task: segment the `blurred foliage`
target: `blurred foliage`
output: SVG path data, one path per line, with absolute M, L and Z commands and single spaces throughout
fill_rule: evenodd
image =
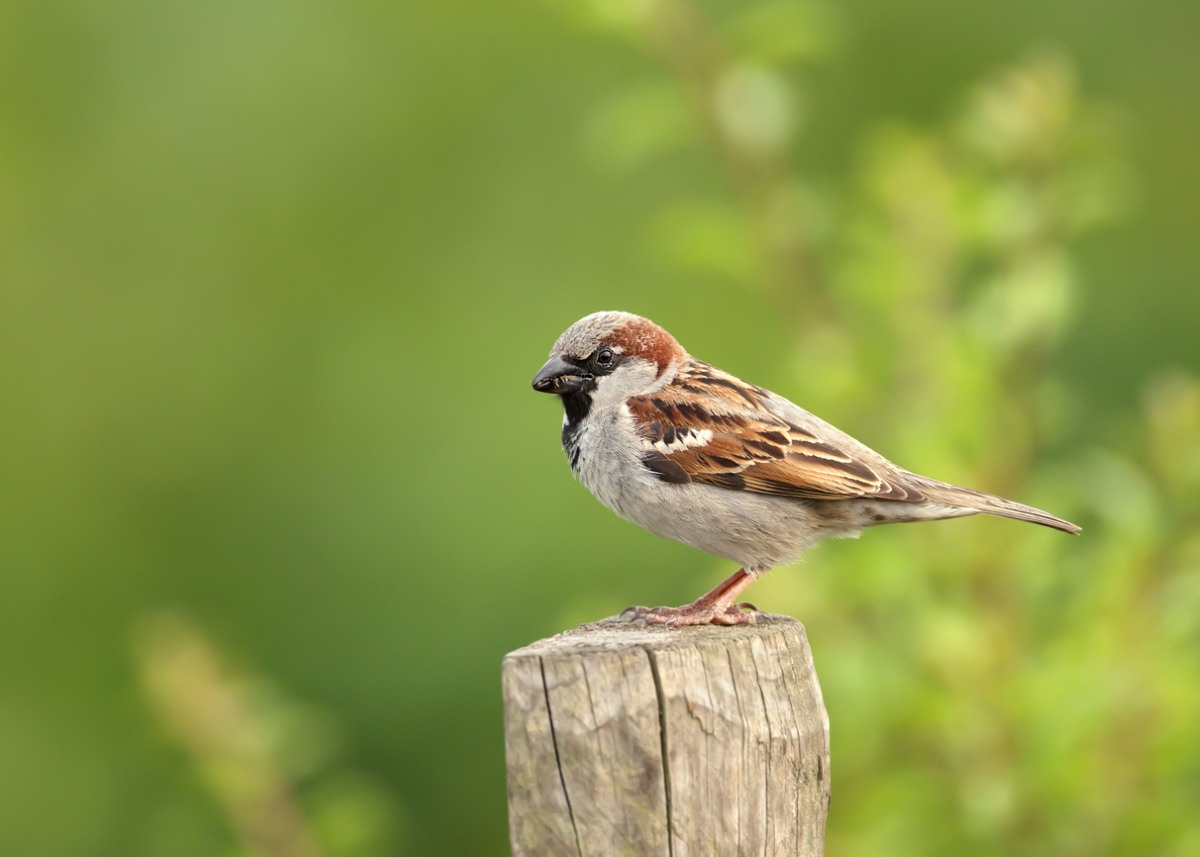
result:
M 0 853 L 27 855 L 478 855 L 507 853 L 498 662 L 506 650 L 634 603 L 680 603 L 731 569 L 617 520 L 570 480 L 558 446 L 556 405 L 527 391 L 529 378 L 562 328 L 594 309 L 628 309 L 657 319 L 701 357 L 796 400 L 913 470 L 1035 503 L 1084 525 L 1083 538 L 985 518 L 873 531 L 854 543 L 831 543 L 755 585 L 754 601 L 807 623 L 833 724 L 834 793 L 829 854 L 1189 854 L 1200 852 L 1200 339 L 1200 271 L 1196 16 L 1186 3 L 911 0 L 536 0 L 530 3 L 155 3 L 0 3 Z
M 232 675 L 211 644 L 193 624 L 174 614 L 150 616 L 139 630 L 137 651 L 144 690 L 167 730 L 187 748 L 205 783 L 226 811 L 246 857 L 369 857 L 396 852 L 400 811 L 393 798 L 363 775 L 335 769 L 336 731 L 325 712 L 296 703 L 267 682 Z
M 1062 539 L 1032 528 L 915 527 L 892 539 L 813 554 L 803 574 L 775 574 L 754 597 L 804 618 L 813 640 L 833 725 L 836 793 L 829 833 L 829 854 L 1181 854 L 1200 841 L 1200 822 L 1194 814 L 1200 771 L 1200 623 L 1177 618 L 1200 615 L 1195 589 L 1200 382 L 1179 372 L 1151 385 L 1143 422 L 1122 451 L 1081 448 L 1079 408 L 1069 389 L 1046 371 L 1047 358 L 1073 320 L 1081 286 L 1072 259 L 1072 243 L 1129 210 L 1133 183 L 1110 112 L 1079 97 L 1073 68 L 1062 55 L 1044 54 L 1000 70 L 974 88 L 957 118 L 928 132 L 894 124 L 879 128 L 866 143 L 856 179 L 834 200 L 774 159 L 793 133 L 797 85 L 779 54 L 775 29 L 716 24 L 701 33 L 701 12 L 682 0 L 649 0 L 636 6 L 649 43 L 692 86 L 693 106 L 723 159 L 741 208 L 714 199 L 670 204 L 659 247 L 673 262 L 764 287 L 796 341 L 792 397 L 819 413 L 842 412 L 841 425 L 923 472 L 1025 498 L 1085 525 L 1086 540 Z M 736 10 L 738 22 L 810 14 L 814 6 L 772 3 Z M 617 145 L 632 132 L 616 126 L 608 139 Z M 662 136 L 662 156 L 677 143 Z

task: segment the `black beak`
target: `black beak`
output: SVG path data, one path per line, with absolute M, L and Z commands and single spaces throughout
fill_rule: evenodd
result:
M 558 356 L 554 356 L 539 371 L 532 382 L 533 389 L 540 392 L 563 395 L 578 391 L 593 376 Z

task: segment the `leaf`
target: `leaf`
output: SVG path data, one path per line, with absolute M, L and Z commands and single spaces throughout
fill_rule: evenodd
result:
M 713 108 L 718 123 L 724 135 L 731 143 L 754 154 L 762 154 L 781 149 L 786 145 L 799 123 L 799 114 L 794 92 L 782 75 L 767 67 L 755 64 L 740 64 L 726 71 L 718 80 L 715 87 Z

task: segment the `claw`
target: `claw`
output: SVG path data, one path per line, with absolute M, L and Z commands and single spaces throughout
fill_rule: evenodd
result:
M 717 624 L 729 626 L 743 624 L 755 624 L 765 615 L 753 609 L 746 611 L 741 608 L 752 605 L 734 605 L 724 608 L 711 604 L 692 604 L 677 608 L 669 607 L 648 608 L 639 606 L 627 608 L 620 614 L 631 622 L 640 622 L 678 627 L 696 625 Z
M 758 576 L 767 569 L 741 570 L 691 604 L 680 607 L 662 607 L 650 608 L 639 606 L 627 608 L 620 615 L 629 621 L 674 626 L 717 624 L 726 625 L 757 624 L 760 620 L 770 622 L 770 618 L 749 602 L 733 603 L 734 599 Z

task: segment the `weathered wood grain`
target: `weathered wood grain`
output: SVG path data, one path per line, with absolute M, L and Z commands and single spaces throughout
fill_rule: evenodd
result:
M 503 665 L 510 827 L 514 857 L 635 855 L 639 857 L 758 857 L 815 857 L 821 855 L 829 794 L 828 722 L 803 625 L 790 618 L 776 616 L 773 625 L 671 629 L 609 619 L 546 639 L 507 655 Z

